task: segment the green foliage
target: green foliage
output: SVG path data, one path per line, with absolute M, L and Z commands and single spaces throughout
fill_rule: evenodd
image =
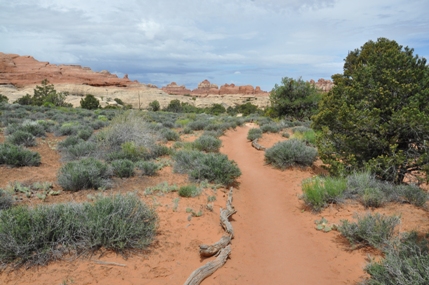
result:
M 309 119 L 314 114 L 317 109 L 318 102 L 320 101 L 321 95 L 314 85 L 301 79 L 295 79 L 283 77 L 281 85 L 275 85 L 270 94 L 270 99 L 271 109 L 274 116 L 292 118 L 300 120 Z
M 152 176 L 156 174 L 156 173 L 160 168 L 158 164 L 152 161 L 139 161 L 135 163 L 135 166 L 140 170 L 141 170 L 142 175 L 147 176 Z
M 119 105 L 125 106 L 125 104 L 122 100 L 118 98 L 114 98 L 114 101 Z
M 193 142 L 193 147 L 198 150 L 208 152 L 218 152 L 220 148 L 222 143 L 221 140 L 215 137 L 207 135 L 201 135 L 200 137 Z
M 89 189 L 93 188 L 95 189 L 108 187 L 110 183 L 109 179 L 112 175 L 112 171 L 108 165 L 100 161 L 93 158 L 86 158 L 79 161 L 75 161 L 69 162 L 60 168 L 57 175 L 57 179 L 60 186 L 65 190 L 73 191 L 77 191 L 83 189 Z
M 129 250 L 145 248 L 150 242 L 155 234 L 157 222 L 156 213 L 142 202 L 133 194 L 96 198 L 95 203 L 86 203 L 80 204 L 74 203 L 45 205 L 32 208 L 21 206 L 2 211 L 0 215 L 0 263 L 18 266 L 23 265 L 42 265 L 58 258 L 65 254 L 76 253 L 78 254 L 95 251 L 102 247 L 125 255 Z
M 349 240 L 350 243 L 354 246 L 371 246 L 380 249 L 382 249 L 389 244 L 389 240 L 393 237 L 394 229 L 400 222 L 400 217 L 396 216 L 385 216 L 378 213 L 374 214 L 375 215 L 369 213 L 362 216 L 357 216 L 357 222 L 350 222 L 347 220 L 342 220 L 340 224 L 337 228 L 340 233 Z
M 180 140 L 180 138 L 179 134 L 175 131 L 171 129 L 165 128 L 161 131 L 161 135 L 168 141 L 176 141 Z
M 14 200 L 11 194 L 8 192 L 2 189 L 0 189 L 0 213 L 1 211 L 1 210 L 5 210 L 11 208 L 14 202 Z
M 213 104 L 212 106 L 207 108 L 206 111 L 206 113 L 214 115 L 219 115 L 225 113 L 226 111 L 225 107 L 220 104 Z
M 116 160 L 113 160 L 111 163 L 111 167 L 112 165 L 114 175 L 119 177 L 121 178 L 125 177 L 129 177 L 134 176 L 134 164 L 131 160 L 125 159 L 120 159 Z
M 182 186 L 180 187 L 178 192 L 179 196 L 184 197 L 192 197 L 196 196 L 200 194 L 200 192 L 196 185 L 191 184 L 193 185 L 188 185 Z
M 11 144 L 25 146 L 25 147 L 34 146 L 36 145 L 36 140 L 34 136 L 31 133 L 19 130 L 7 137 L 7 142 Z
M 54 85 L 50 84 L 48 80 L 44 79 L 41 84 L 41 86 L 36 86 L 33 96 L 27 94 L 16 101 L 16 103 L 23 105 L 27 105 L 46 106 L 71 107 L 71 105 L 65 102 L 68 93 L 58 92 L 55 90 Z
M 301 139 L 313 145 L 317 144 L 316 143 L 316 134 L 313 129 L 307 127 L 301 126 L 296 127 L 292 129 L 294 139 L 295 138 Z
M 307 205 L 308 205 L 315 211 L 319 211 L 329 203 L 339 203 L 342 199 L 342 194 L 346 189 L 347 183 L 345 178 L 341 178 L 327 177 L 324 178 L 318 177 L 308 179 L 304 180 L 302 184 L 303 195 L 303 199 Z
M 88 93 L 85 97 L 80 100 L 81 109 L 82 108 L 92 110 L 101 108 L 99 100 L 93 95 L 89 94 Z
M 156 100 L 155 100 L 149 103 L 149 105 L 150 109 L 155 112 L 159 111 L 160 109 L 160 103 Z
M 397 245 L 389 247 L 385 252 L 383 260 L 377 261 L 373 260 L 366 266 L 365 271 L 369 274 L 370 278 L 366 280 L 363 284 L 368 285 L 406 285 L 410 284 L 417 285 L 422 285 L 429 284 L 429 258 L 428 241 L 425 239 L 419 238 L 416 232 L 409 233 L 405 233 Z
M 171 100 L 168 105 L 164 110 L 164 111 L 177 113 L 181 113 L 183 110 L 181 103 L 178 99 L 173 99 L 175 100 Z
M 332 76 L 335 86 L 322 100 L 319 109 L 318 114 L 313 117 L 314 128 L 322 132 L 317 144 L 321 158 L 329 166 L 332 173 L 348 172 L 368 168 L 381 179 L 394 182 L 398 184 L 402 182 L 406 174 L 412 175 L 417 170 L 425 171 L 427 177 L 429 169 L 428 165 L 429 159 L 428 145 L 429 135 L 429 83 L 427 79 L 429 75 L 429 67 L 426 63 L 426 59 L 413 55 L 413 49 L 404 48 L 393 41 L 380 37 L 376 42 L 369 41 L 360 48 L 349 53 L 345 60 L 343 74 L 337 74 Z
M 247 139 L 250 141 L 254 141 L 252 140 L 258 139 L 262 137 L 262 130 L 259 128 L 251 128 L 248 132 Z
M 278 133 L 281 129 L 281 128 L 277 123 L 273 122 L 267 124 L 263 124 L 260 128 L 261 129 L 263 133 Z
M 274 146 L 270 148 L 265 151 L 265 160 L 268 164 L 272 164 L 277 167 L 283 169 L 293 166 L 310 166 L 316 159 L 317 154 L 317 150 L 313 147 L 307 146 L 303 141 L 296 139 L 290 139 L 290 140 L 278 142 Z
M 69 161 L 72 160 L 76 160 L 94 155 L 96 153 L 97 145 L 93 142 L 79 140 L 76 144 L 70 145 L 67 147 L 61 147 L 60 150 L 63 160 Z
M 7 97 L 4 95 L 0 94 L 0 104 L 7 103 L 8 103 L 8 99 L 9 101 L 8 97 Z
M 181 173 L 187 173 L 192 180 L 198 180 L 200 181 L 207 180 L 211 182 L 224 185 L 228 185 L 234 182 L 235 179 L 241 175 L 241 172 L 235 162 L 228 160 L 227 156 L 219 153 L 205 153 L 198 151 L 178 151 L 174 157 L 175 162 L 174 167 L 174 171 Z
M 4 144 L 0 144 L 0 165 L 5 164 L 11 166 L 17 167 L 26 166 L 39 166 L 41 162 L 41 157 L 39 153 L 28 150 L 20 146 L 13 145 L 6 143 Z

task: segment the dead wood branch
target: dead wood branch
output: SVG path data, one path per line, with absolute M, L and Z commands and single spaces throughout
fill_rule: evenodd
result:
M 256 139 L 252 141 L 252 145 L 255 149 L 260 150 L 266 151 L 265 150 L 267 149 L 258 143 L 258 139 Z
M 231 251 L 231 247 L 232 246 L 228 245 L 220 251 L 220 253 L 215 260 L 209 262 L 194 271 L 189 277 L 184 284 L 185 285 L 198 285 L 207 277 L 214 273 L 214 272 L 225 264 L 228 257 Z
M 212 245 L 200 245 L 200 255 L 204 257 L 209 257 L 214 255 L 229 244 L 231 240 L 231 236 L 227 235 L 223 235 L 220 240 Z
M 109 262 L 98 260 L 92 260 L 92 262 L 103 265 L 108 265 L 117 266 L 126 267 L 126 265 L 124 264 L 117 263 L 113 262 Z
M 231 187 L 229 193 L 228 192 L 228 197 L 226 205 L 226 208 L 229 212 L 228 218 L 229 217 L 233 214 L 237 212 L 236 211 L 233 205 L 232 206 L 233 195 L 232 197 L 233 191 L 233 187 Z
M 230 213 L 227 209 L 222 209 L 221 207 L 220 212 L 220 216 L 221 224 L 222 226 L 229 235 L 233 238 L 233 228 L 230 222 L 229 221 L 229 217 L 234 213 Z

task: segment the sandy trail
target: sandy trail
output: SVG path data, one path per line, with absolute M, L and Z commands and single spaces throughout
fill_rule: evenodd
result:
M 202 284 L 352 284 L 358 281 L 363 275 L 363 267 L 365 265 L 364 252 L 347 252 L 343 241 L 336 232 L 325 234 L 314 230 L 314 220 L 320 218 L 319 216 L 303 211 L 303 204 L 297 197 L 301 192 L 300 184 L 303 179 L 311 176 L 311 172 L 295 169 L 280 171 L 264 164 L 264 152 L 255 150 L 246 139 L 249 127 L 241 127 L 234 131 L 228 131 L 226 136 L 222 137 L 223 145 L 221 152 L 227 154 L 229 158 L 236 161 L 242 172 L 237 189 L 234 195 L 234 205 L 239 212 L 233 216 L 233 223 L 235 234 L 231 258 L 224 267 Z

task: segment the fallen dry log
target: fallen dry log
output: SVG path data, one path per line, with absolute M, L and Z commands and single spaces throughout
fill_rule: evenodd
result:
M 265 150 L 267 149 L 258 143 L 258 139 L 256 139 L 252 141 L 252 145 L 255 149 L 260 150 Z
M 221 224 L 225 231 L 233 238 L 234 233 L 233 232 L 233 228 L 230 222 L 229 221 L 229 217 L 234 213 L 232 213 L 226 209 L 222 209 L 221 207 L 220 212 L 220 218 Z
M 231 236 L 229 235 L 223 235 L 220 240 L 212 245 L 200 245 L 200 255 L 204 257 L 209 257 L 214 255 L 229 244 L 231 240 Z
M 229 212 L 230 213 L 228 217 L 229 217 L 233 214 L 237 212 L 236 211 L 232 203 L 233 196 L 232 198 L 233 191 L 233 187 L 231 187 L 229 193 L 228 192 L 228 197 L 226 205 L 226 208 Z
M 198 285 L 207 277 L 214 273 L 214 272 L 225 264 L 228 257 L 231 251 L 231 247 L 232 246 L 228 245 L 220 251 L 220 252 L 216 259 L 207 263 L 194 271 L 189 277 L 184 284 L 185 285 Z

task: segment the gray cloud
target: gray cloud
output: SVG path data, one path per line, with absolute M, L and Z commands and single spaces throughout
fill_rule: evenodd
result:
M 170 0 L 150 1 L 127 0 L 123 1 L 99 0 L 18 0 L 12 1 L 0 0 L 0 51 L 25 55 L 33 55 L 36 59 L 56 63 L 79 64 L 98 70 L 107 69 L 120 75 L 128 73 L 130 78 L 146 83 L 163 84 L 170 81 L 196 86 L 198 82 L 206 78 L 218 84 L 228 83 L 261 85 L 267 91 L 284 76 L 310 78 L 329 78 L 332 74 L 341 72 L 343 60 L 349 51 L 362 46 L 366 41 L 384 37 L 396 40 L 400 44 L 414 47 L 419 55 L 429 56 L 429 21 L 425 14 L 429 7 L 427 1 L 409 0 L 363 0 L 358 2 L 342 0 L 208 0 L 204 1 L 188 0 L 174 1 Z

